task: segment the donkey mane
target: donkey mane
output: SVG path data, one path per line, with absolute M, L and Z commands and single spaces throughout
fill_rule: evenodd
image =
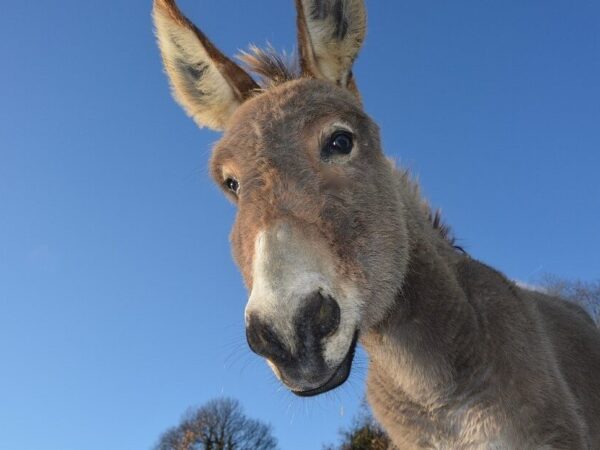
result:
M 409 170 L 405 168 L 401 169 L 396 168 L 399 178 L 400 188 L 405 195 L 409 195 L 415 203 L 419 205 L 422 213 L 426 218 L 427 221 L 443 240 L 447 242 L 452 247 L 459 252 L 466 253 L 462 247 L 456 244 L 456 238 L 450 226 L 443 220 L 441 209 L 433 209 L 427 200 L 422 195 L 418 182 L 411 174 Z
M 270 43 L 265 48 L 261 48 L 255 45 L 250 45 L 249 50 L 240 52 L 237 57 L 246 67 L 249 71 L 258 76 L 258 81 L 260 86 L 263 90 L 272 87 L 294 80 L 302 78 L 302 73 L 300 67 L 300 62 L 295 52 L 288 54 L 284 52 L 278 52 Z

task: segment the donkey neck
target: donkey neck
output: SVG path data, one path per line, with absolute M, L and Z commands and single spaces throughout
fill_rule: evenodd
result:
M 416 198 L 407 202 L 407 227 L 410 243 L 409 261 L 403 284 L 399 287 L 394 306 L 384 320 L 363 334 L 362 342 L 370 357 L 369 380 L 376 379 L 388 386 L 392 386 L 413 403 L 430 406 L 445 401 L 465 384 L 458 381 L 469 367 L 477 367 L 482 354 L 477 314 L 460 285 L 455 268 L 468 257 L 458 252 L 433 227 L 423 212 L 422 204 Z

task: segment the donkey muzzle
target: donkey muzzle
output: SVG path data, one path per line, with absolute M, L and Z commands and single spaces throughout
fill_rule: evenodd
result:
M 292 321 L 293 335 L 293 342 L 290 342 L 290 336 L 282 336 L 278 334 L 275 327 L 256 313 L 249 313 L 247 317 L 246 335 L 249 346 L 257 354 L 268 359 L 280 379 L 296 394 L 302 396 L 316 395 L 334 388 L 345 381 L 349 373 L 355 344 L 355 339 L 342 363 L 332 368 L 325 360 L 323 354 L 324 344 L 328 337 L 336 333 L 340 324 L 341 312 L 337 300 L 318 291 L 311 294 L 301 301 L 301 305 L 297 310 Z
M 316 395 L 321 387 L 326 386 L 328 390 L 344 382 L 350 369 L 346 358 L 350 353 L 352 337 L 359 322 L 356 296 L 349 295 L 350 290 L 343 287 L 337 269 L 338 265 L 324 238 L 309 226 L 287 221 L 280 221 L 257 234 L 253 259 L 252 286 L 246 310 L 246 335 L 249 346 L 256 353 L 266 358 L 278 378 L 294 392 L 315 392 L 308 395 Z M 342 365 L 347 368 L 338 372 Z

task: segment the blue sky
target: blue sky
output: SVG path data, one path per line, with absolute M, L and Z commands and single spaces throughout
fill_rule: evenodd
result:
M 367 361 L 363 355 L 349 384 L 318 399 L 297 399 L 280 387 L 265 364 L 247 350 L 243 335 L 244 287 L 229 254 L 228 234 L 235 210 L 208 180 L 207 161 L 216 133 L 197 129 L 170 97 L 152 33 L 149 0 L 64 2 L 7 2 L 0 17 L 0 243 L 0 449 L 123 450 L 150 448 L 164 429 L 176 423 L 186 408 L 222 394 L 240 399 L 249 415 L 271 423 L 283 450 L 318 449 L 322 443 L 336 441 L 338 427 L 348 424 L 361 398 Z M 440 207 L 468 252 L 514 278 L 533 283 L 544 272 L 588 280 L 600 278 L 600 3 L 592 1 L 423 1 L 369 0 L 369 37 L 354 70 L 368 111 L 380 123 L 386 152 L 416 173 L 430 202 Z M 180 0 L 181 8 L 229 55 L 253 42 L 291 50 L 294 46 L 294 13 L 291 1 Z

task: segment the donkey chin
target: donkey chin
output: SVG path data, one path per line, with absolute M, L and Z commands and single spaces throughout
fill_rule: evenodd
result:
M 267 359 L 268 364 L 279 379 L 295 394 L 302 397 L 308 397 L 318 395 L 334 389 L 343 384 L 348 378 L 350 374 L 356 346 L 358 338 L 358 329 L 352 337 L 349 347 L 341 362 L 330 366 L 318 353 L 312 355 L 300 356 L 296 361 L 292 361 L 278 365 Z
M 256 353 L 264 357 L 278 378 L 295 394 L 301 396 L 313 396 L 333 389 L 345 382 L 349 375 L 359 334 L 358 327 L 360 312 L 359 296 L 352 287 L 340 284 L 336 275 L 336 266 L 325 245 L 321 245 L 313 238 L 308 239 L 296 228 L 283 223 L 264 232 L 259 233 L 256 239 L 253 268 L 253 284 L 246 311 L 246 334 L 249 346 Z

